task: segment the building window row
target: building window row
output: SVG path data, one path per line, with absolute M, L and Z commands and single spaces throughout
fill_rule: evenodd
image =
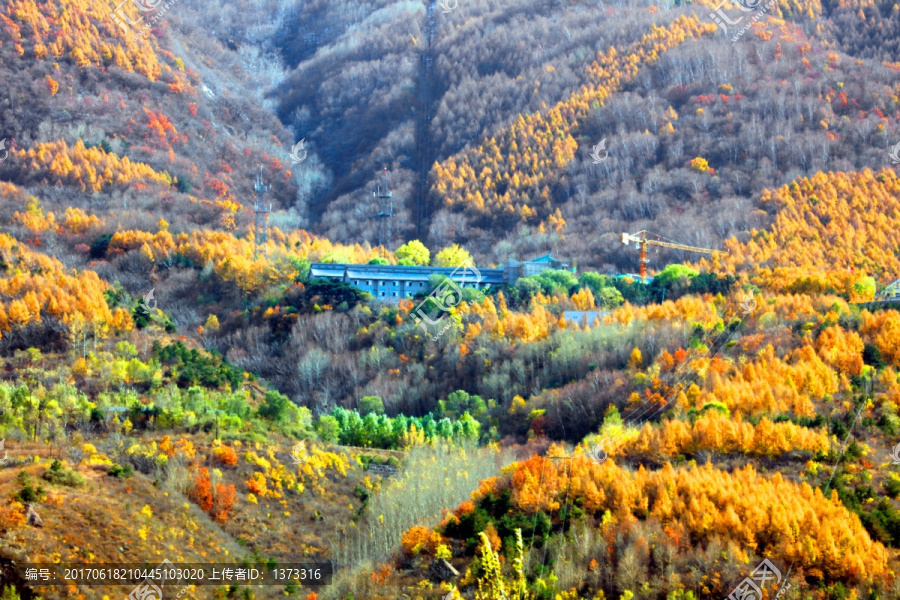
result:
M 407 286 L 411 287 L 415 285 L 416 282 L 404 282 Z M 394 280 L 393 283 L 394 286 L 400 286 L 402 282 Z M 372 280 L 366 280 L 365 285 L 370 287 L 372 284 Z M 360 285 L 360 280 L 353 280 L 353 284 L 357 286 Z M 418 282 L 418 286 L 421 288 L 424 288 L 425 282 Z

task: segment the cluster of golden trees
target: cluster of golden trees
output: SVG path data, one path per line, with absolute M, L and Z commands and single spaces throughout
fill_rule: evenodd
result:
M 850 387 L 850 378 L 862 373 L 865 342 L 873 344 L 889 364 L 900 365 L 896 343 L 892 342 L 900 332 L 900 314 L 896 311 L 861 312 L 860 333 L 836 325 L 839 316 L 851 312 L 847 302 L 835 296 L 813 296 L 797 294 L 770 296 L 759 296 L 752 312 L 746 318 L 748 331 L 736 338 L 740 350 L 748 354 L 737 361 L 708 356 L 707 352 L 684 353 L 674 357 L 666 350 L 658 355 L 655 372 L 663 381 L 684 378 L 686 373 L 696 374 L 698 382 L 677 395 L 677 404 L 682 410 L 701 409 L 709 402 L 721 402 L 737 415 L 756 416 L 767 414 L 791 413 L 797 416 L 812 417 L 816 412 L 816 403 Z M 627 323 L 658 320 L 674 322 L 680 320 L 702 324 L 711 331 L 702 340 L 705 345 L 721 345 L 728 336 L 715 331 L 722 325 L 718 311 L 732 317 L 740 317 L 738 297 L 729 299 L 701 298 L 695 296 L 646 307 L 623 306 L 604 319 L 606 323 Z M 808 321 L 810 328 L 822 327 L 817 336 L 808 338 L 794 348 L 792 344 L 776 353 L 776 340 L 759 332 L 759 325 Z M 660 380 L 654 387 L 666 393 Z
M 542 510 L 555 515 L 564 505 L 578 502 L 587 513 L 599 516 L 608 510 L 615 521 L 624 525 L 637 519 L 655 519 L 662 523 L 683 548 L 707 544 L 716 539 L 723 541 L 740 557 L 750 550 L 790 564 L 809 575 L 853 582 L 870 582 L 887 574 L 888 555 L 884 547 L 870 538 L 858 519 L 841 504 L 834 492 L 828 497 L 805 483 L 797 484 L 784 479 L 779 472 L 770 477 L 761 475 L 750 466 L 730 472 L 719 470 L 710 464 L 677 469 L 668 464 L 659 471 L 631 470 L 620 467 L 611 459 L 599 464 L 580 452 L 568 457 L 560 448 L 552 447 L 547 457 L 537 456 L 511 466 L 506 475 L 486 482 L 472 497 L 477 502 L 488 493 L 507 488 L 511 490 L 514 506 L 527 513 Z
M 110 330 L 129 330 L 132 326 L 131 318 L 127 311 L 120 309 L 110 310 L 103 293 L 109 286 L 92 271 L 69 271 L 57 260 L 31 250 L 7 234 L 0 234 L 0 258 L 4 267 L 0 272 L 0 311 L 0 332 L 8 331 L 33 323 L 39 323 L 43 318 L 52 317 L 71 326 L 90 325 L 97 331 Z
M 814 347 L 808 345 L 798 348 L 782 357 L 777 355 L 771 344 L 764 347 L 753 360 L 742 364 L 730 364 L 724 373 L 706 372 L 709 359 L 701 357 L 692 363 L 691 369 L 708 377 L 708 384 L 702 389 L 693 387 L 678 396 L 678 404 L 686 410 L 691 408 L 700 409 L 709 402 L 722 402 L 733 414 L 754 415 L 788 412 L 798 416 L 813 417 L 816 413 L 815 401 L 840 390 L 840 378 L 817 354 Z
M 774 224 L 766 231 L 754 231 L 750 241 L 741 243 L 733 239 L 726 242 L 730 255 L 718 259 L 719 266 L 732 272 L 739 268 L 752 270 L 769 289 L 796 292 L 823 292 L 829 289 L 851 293 L 860 276 L 870 274 L 887 282 L 900 271 L 900 258 L 896 251 L 900 244 L 900 179 L 891 168 L 875 172 L 867 169 L 857 173 L 832 172 L 801 178 L 776 190 L 763 191 L 761 202 L 776 212 Z
M 129 72 L 134 71 L 156 81 L 164 67 L 158 62 L 152 36 L 133 36 L 140 24 L 141 12 L 131 3 L 124 3 L 117 9 L 126 14 L 123 23 L 134 22 L 136 25 L 127 28 L 116 24 L 111 14 L 115 6 L 102 0 L 66 0 L 56 1 L 12 0 L 0 8 L 0 25 L 5 31 L 5 36 L 12 39 L 17 53 L 24 57 L 57 61 L 67 59 L 78 67 L 114 65 Z
M 771 8 L 767 15 L 783 18 L 786 12 L 789 15 L 803 15 L 811 19 L 817 18 L 822 12 L 822 3 L 818 0 L 790 0 L 792 1 L 783 5 L 775 3 Z M 721 2 L 714 0 L 697 0 L 696 4 L 715 10 L 721 6 Z M 795 41 L 804 52 L 810 52 L 809 42 L 805 39 Z M 756 32 L 762 29 L 767 29 L 770 25 L 767 19 L 761 19 L 755 29 Z
M 156 233 L 138 230 L 121 231 L 114 234 L 110 242 L 108 252 L 114 255 L 137 250 L 151 263 L 157 263 L 180 253 L 198 266 L 210 265 L 217 275 L 248 293 L 257 292 L 270 285 L 292 283 L 301 273 L 300 261 L 315 262 L 319 261 L 365 263 L 378 255 L 377 250 L 357 244 L 348 246 L 333 243 L 326 239 L 313 236 L 302 230 L 295 230 L 288 235 L 276 228 L 269 229 L 268 259 L 262 253 L 254 260 L 254 247 L 252 235 L 243 240 L 228 232 L 209 230 L 196 230 L 189 233 L 171 234 L 166 223 L 162 220 Z M 224 206 L 226 216 L 230 207 Z
M 861 337 L 854 331 L 847 331 L 838 325 L 833 325 L 821 332 L 816 341 L 817 351 L 822 360 L 840 372 L 852 375 L 858 375 L 862 372 L 863 364 L 862 354 L 864 349 L 864 343 Z
M 586 294 L 576 292 L 571 299 L 564 295 L 553 297 L 538 292 L 531 300 L 529 307 L 522 311 L 511 310 L 507 305 L 504 293 L 500 291 L 496 297 L 487 296 L 471 302 L 462 302 L 458 305 L 449 309 L 449 317 L 452 322 L 459 324 L 464 342 L 471 342 L 482 335 L 511 342 L 531 342 L 547 338 L 550 333 L 558 329 L 577 327 L 577 325 L 569 324 L 549 310 L 548 306 L 560 302 L 585 302 Z M 399 304 L 401 317 L 414 323 L 414 317 L 409 315 L 418 304 L 409 300 L 402 300 Z M 462 352 L 466 352 L 464 343 Z
M 99 192 L 113 185 L 125 185 L 135 182 L 151 182 L 168 186 L 172 182 L 168 176 L 157 172 L 147 164 L 130 161 L 127 156 L 121 158 L 113 153 L 108 153 L 99 147 L 86 148 L 80 139 L 71 148 L 63 139 L 55 142 L 39 143 L 33 148 L 16 151 L 17 161 L 26 180 L 35 183 L 42 184 L 48 181 L 55 184 L 78 185 L 82 191 Z
M 464 303 L 450 311 L 454 317 L 464 314 L 471 314 L 479 318 L 466 326 L 464 338 L 468 341 L 474 340 L 479 334 L 485 333 L 497 339 L 504 339 L 512 341 L 530 342 L 546 338 L 559 324 L 559 320 L 546 307 L 550 299 L 540 293 L 532 299 L 530 311 L 524 312 L 513 311 L 508 308 L 502 292 L 498 294 L 496 304 L 491 297 L 485 297 L 479 302 L 474 302 L 470 305 Z
M 654 27 L 652 31 L 620 53 L 612 47 L 587 68 L 587 81 L 576 94 L 546 111 L 518 117 L 509 128 L 475 146 L 434 165 L 434 193 L 445 199 L 448 206 L 463 205 L 467 210 L 490 217 L 507 218 L 511 216 L 528 223 L 550 214 L 550 181 L 575 155 L 578 145 L 572 133 L 591 110 L 604 104 L 610 95 L 635 76 L 639 68 L 655 62 L 662 53 L 686 40 L 715 30 L 715 25 L 700 22 L 696 17 L 683 16 L 673 22 L 668 28 Z
M 641 321 L 661 321 L 684 320 L 698 323 L 708 327 L 720 320 L 718 304 L 715 300 L 704 299 L 698 296 L 683 296 L 674 301 L 668 300 L 658 304 L 651 304 L 644 306 L 625 304 L 604 320 L 608 322 L 616 322 L 622 324 L 627 324 L 636 320 Z M 731 304 L 736 307 L 738 303 L 732 300 Z
M 58 227 L 55 214 L 51 211 L 45 211 L 36 197 L 29 197 L 26 203 L 25 210 L 21 211 L 16 211 L 13 215 L 13 223 L 19 224 L 27 228 L 30 233 L 36 234 L 40 234 L 50 230 L 54 230 Z
M 101 227 L 105 221 L 95 215 L 86 213 L 83 209 L 69 206 L 66 210 L 61 222 L 57 222 L 56 214 L 51 211 L 45 211 L 40 202 L 33 196 L 26 199 L 20 195 L 11 201 L 24 201 L 25 206 L 23 211 L 15 211 L 11 222 L 24 226 L 30 233 L 38 235 L 50 231 L 65 233 L 76 236 L 83 235 L 91 230 Z M 2 189 L 0 191 L 0 197 L 5 196 Z M 10 189 L 15 188 L 11 184 L 7 184 Z
M 624 443 L 620 446 L 612 439 L 609 452 L 660 459 L 694 455 L 697 451 L 704 451 L 729 454 L 751 454 L 761 456 L 778 457 L 785 453 L 794 451 L 823 452 L 828 450 L 830 441 L 826 432 L 814 430 L 788 422 L 774 423 L 764 416 L 756 426 L 738 416 L 733 418 L 711 409 L 693 424 L 680 420 L 666 420 L 659 427 L 646 423 L 635 438 L 623 438 Z

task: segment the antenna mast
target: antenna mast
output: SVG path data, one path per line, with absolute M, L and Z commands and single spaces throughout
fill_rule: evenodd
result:
M 257 260 L 260 245 L 262 245 L 264 256 L 268 258 L 268 217 L 271 210 L 271 202 L 267 207 L 262 199 L 269 190 L 270 186 L 263 183 L 262 176 L 262 167 L 260 166 L 256 182 L 254 186 L 256 193 L 254 211 L 255 215 L 254 224 L 254 260 Z
M 380 202 L 379 211 L 376 216 L 379 220 L 379 231 L 378 236 L 379 246 L 386 250 L 386 244 L 389 244 L 392 236 L 391 224 L 394 213 L 392 197 L 392 192 L 389 190 L 387 178 L 387 170 L 385 166 L 383 171 L 381 183 L 377 185 L 376 190 L 373 194 Z

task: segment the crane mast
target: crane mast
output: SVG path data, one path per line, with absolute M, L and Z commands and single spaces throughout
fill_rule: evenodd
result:
M 727 252 L 708 248 L 698 247 L 688 245 L 662 241 L 658 239 L 655 240 L 647 239 L 647 232 L 642 230 L 634 234 L 622 233 L 622 242 L 626 245 L 633 242 L 639 245 L 640 253 L 640 275 L 642 284 L 646 282 L 648 259 L 647 250 L 647 246 L 650 245 L 712 255 L 727 254 Z

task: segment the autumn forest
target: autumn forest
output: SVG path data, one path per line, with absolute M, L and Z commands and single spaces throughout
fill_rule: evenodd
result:
M 884 600 L 900 597 L 900 285 L 900 10 L 888 0 L 637 0 L 371 0 L 7 0 L 0 4 L 0 462 L 0 600 L 225 599 L 384 600 Z M 154 566 L 164 563 L 272 570 L 305 564 L 329 573 L 326 585 L 289 570 L 283 581 L 42 581 L 32 566 Z M 322 276 L 336 264 L 397 280 L 414 274 L 419 287 L 395 297 L 366 291 L 365 280 Z M 451 270 L 478 265 L 478 286 L 458 286 Z

